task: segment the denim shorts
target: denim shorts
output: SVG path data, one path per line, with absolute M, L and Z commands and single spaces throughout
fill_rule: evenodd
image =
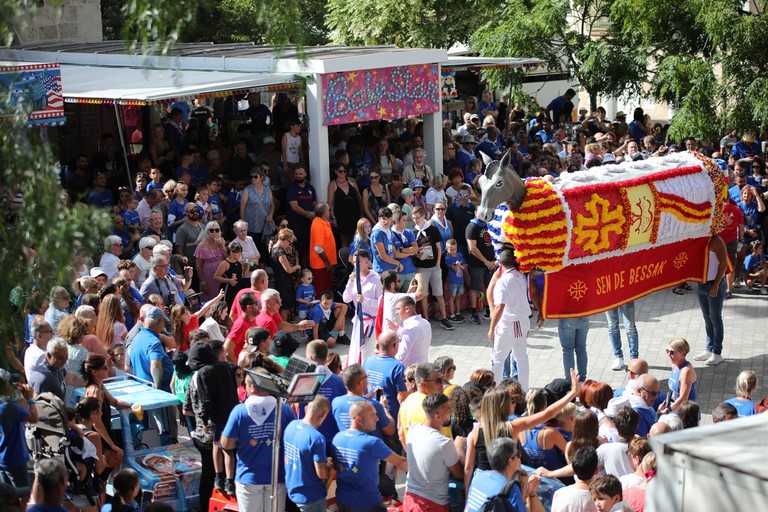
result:
M 455 297 L 464 293 L 464 284 L 462 283 L 448 283 L 449 293 L 451 297 Z

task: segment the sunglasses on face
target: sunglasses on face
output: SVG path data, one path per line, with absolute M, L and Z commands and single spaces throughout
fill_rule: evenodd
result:
M 443 211 L 447 209 L 443 207 L 435 207 L 437 208 L 433 208 L 437 211 Z
M 210 234 L 211 233 L 219 233 L 220 231 L 220 229 L 218 228 L 213 228 L 208 230 Z

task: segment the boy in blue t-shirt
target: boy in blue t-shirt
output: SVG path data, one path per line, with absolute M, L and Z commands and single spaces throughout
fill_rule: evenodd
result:
M 756 240 L 751 243 L 752 253 L 745 258 L 744 265 L 744 269 L 746 276 L 746 284 L 748 288 L 753 289 L 754 280 L 759 277 L 761 282 L 760 293 L 764 295 L 768 294 L 768 292 L 765 288 L 768 271 L 766 270 L 765 257 L 763 253 L 762 243 Z
M 449 270 L 448 275 L 449 300 L 448 305 L 449 315 L 448 320 L 452 322 L 462 322 L 465 320 L 463 316 L 459 314 L 464 287 L 464 275 L 467 268 L 467 265 L 462 255 L 458 250 L 458 246 L 455 239 L 451 239 L 446 242 L 446 247 L 447 253 L 445 259 L 445 263 Z
M 314 286 L 312 285 L 313 275 L 310 269 L 303 269 L 301 277 L 301 285 L 298 286 L 296 292 L 296 299 L 299 318 L 303 320 L 307 318 L 309 309 L 315 299 L 316 293 Z
M 320 302 L 316 304 L 309 310 L 307 318 L 315 322 L 312 328 L 305 332 L 312 339 L 319 339 L 325 341 L 330 348 L 337 343 L 346 344 L 350 343 L 349 339 L 344 332 L 344 324 L 348 307 L 346 304 L 338 304 L 333 301 L 333 292 L 326 291 L 321 294 Z
M 160 169 L 156 168 L 152 168 L 150 171 L 149 176 L 151 180 L 146 187 L 146 192 L 156 189 L 162 190 L 164 183 L 162 180 L 162 173 Z
M 140 218 L 138 213 L 136 210 L 138 206 L 138 200 L 134 195 L 127 201 L 127 209 L 122 212 L 124 220 L 124 225 L 126 229 L 132 232 L 134 231 L 139 232 L 141 231 Z

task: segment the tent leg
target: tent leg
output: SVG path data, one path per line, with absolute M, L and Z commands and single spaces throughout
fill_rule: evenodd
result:
M 130 171 L 130 167 L 127 154 L 127 144 L 124 136 L 123 123 L 120 115 L 118 102 L 114 101 L 114 107 L 120 140 L 121 142 L 122 151 L 126 168 L 127 178 L 127 184 L 129 188 L 132 188 L 132 180 Z

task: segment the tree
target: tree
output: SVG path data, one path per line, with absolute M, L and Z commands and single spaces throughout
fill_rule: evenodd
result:
M 326 22 L 332 33 L 332 42 L 349 45 L 396 45 L 400 47 L 416 47 L 449 48 L 456 42 L 465 43 L 476 26 L 488 17 L 492 4 L 486 0 L 466 1 L 462 0 L 328 0 Z
M 574 0 L 567 2 L 556 0 L 509 0 L 489 20 L 473 33 L 471 39 L 472 47 L 482 55 L 496 57 L 536 57 L 542 59 L 550 70 L 564 69 L 589 93 L 591 110 L 596 110 L 598 95 L 623 96 L 638 94 L 645 74 L 645 60 L 621 41 L 612 37 L 613 28 L 609 17 L 612 0 Z M 495 87 L 506 85 L 509 75 L 502 73 L 490 73 L 485 76 Z
M 692 0 L 685 2 L 666 0 L 640 4 L 631 0 L 615 0 L 611 10 L 611 17 L 621 38 L 649 60 L 647 81 L 651 84 L 649 93 L 656 99 L 668 102 L 676 108 L 669 132 L 674 139 L 692 136 L 712 140 L 731 128 L 744 130 L 768 124 L 768 50 L 764 43 L 768 23 L 762 2 L 742 2 L 734 0 Z M 744 5 L 750 5 L 751 13 L 744 10 Z

